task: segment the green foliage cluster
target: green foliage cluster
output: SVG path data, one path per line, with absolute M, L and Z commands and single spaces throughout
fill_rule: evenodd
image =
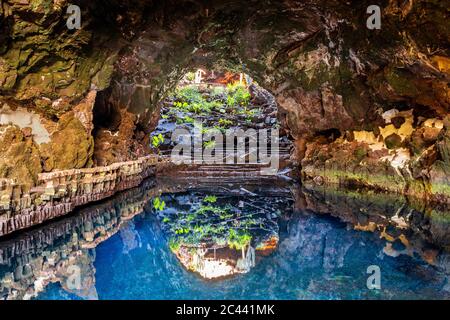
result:
M 235 84 L 228 84 L 227 87 L 227 102 L 228 106 L 232 107 L 237 105 L 238 106 L 248 106 L 251 97 L 249 92 L 246 87 L 238 83 L 233 83 Z
M 195 120 L 191 117 L 187 115 L 184 115 L 184 116 L 177 118 L 176 122 L 178 123 L 176 124 L 181 124 L 186 123 L 193 124 Z
M 250 232 L 251 229 L 261 227 L 262 221 L 253 217 L 254 213 L 242 216 L 241 212 L 229 204 L 225 205 L 217 205 L 218 198 L 212 194 L 204 197 L 198 205 L 192 207 L 190 211 L 184 212 L 180 210 L 170 214 L 170 217 L 166 216 L 161 220 L 163 224 L 169 232 L 169 246 L 171 250 L 176 251 L 182 246 L 196 246 L 211 243 L 222 245 L 227 245 L 233 249 L 239 250 L 249 245 L 252 239 Z M 153 203 L 160 203 L 162 201 L 156 202 L 157 197 Z
M 164 144 L 164 138 L 162 134 L 159 134 L 152 137 L 152 145 L 154 148 L 158 148 L 163 142 Z
M 195 79 L 195 73 L 193 72 L 188 72 L 186 75 L 186 79 L 189 81 L 194 81 Z
M 240 250 L 244 248 L 250 244 L 252 237 L 248 232 L 241 229 L 239 230 L 231 229 L 229 230 L 228 239 L 228 243 L 229 247 L 233 249 Z
M 177 88 L 173 97 L 174 100 L 173 105 L 174 108 L 184 112 L 190 112 L 196 114 L 205 114 L 209 113 L 216 108 L 220 108 L 222 104 L 218 101 L 210 101 L 206 98 L 203 95 L 196 86 L 185 86 L 187 87 Z
M 153 208 L 157 211 L 162 211 L 164 210 L 166 205 L 165 201 L 161 200 L 159 197 L 155 197 L 153 201 Z
M 208 114 L 213 111 L 217 111 L 221 113 L 227 112 L 226 108 L 230 109 L 234 113 L 241 112 L 241 108 L 246 108 L 249 104 L 251 97 L 248 90 L 245 86 L 238 84 L 229 84 L 226 89 L 222 87 L 214 87 L 209 94 L 202 94 L 196 86 L 187 86 L 176 89 L 172 97 L 173 101 L 173 108 L 186 112 L 190 112 L 196 114 Z
M 210 195 L 206 196 L 203 200 L 203 202 L 212 203 L 218 202 L 217 201 L 217 197 L 213 195 Z

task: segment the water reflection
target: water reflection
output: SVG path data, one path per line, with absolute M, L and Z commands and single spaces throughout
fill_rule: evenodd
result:
M 417 199 L 401 197 L 391 194 L 379 194 L 371 192 L 359 192 L 335 188 L 309 188 L 303 187 L 297 199 L 297 206 L 308 212 L 333 216 L 346 223 L 354 230 L 373 232 L 386 241 L 383 251 L 386 255 L 396 256 L 406 254 L 412 256 L 419 256 L 429 263 L 450 272 L 450 266 L 447 253 L 450 248 L 450 211 L 447 205 L 433 205 Z
M 261 256 L 267 256 L 276 249 L 279 239 L 279 229 L 278 220 L 283 215 L 291 215 L 293 200 L 290 194 L 282 191 L 274 192 L 274 188 L 262 187 L 255 185 L 248 185 L 247 189 L 240 187 L 233 190 L 220 186 L 206 192 L 198 190 L 177 194 L 166 194 L 153 200 L 153 205 L 169 243 L 171 249 L 186 268 L 197 273 L 207 279 L 215 279 L 248 272 L 253 268 Z
M 302 298 L 323 299 L 396 298 L 449 298 L 448 274 L 450 270 L 450 260 L 446 248 L 450 242 L 449 214 L 445 207 L 424 207 L 393 196 L 334 190 L 299 188 L 280 182 L 265 183 L 248 181 L 236 184 L 216 183 L 198 185 L 181 182 L 148 181 L 140 187 L 123 193 L 107 201 L 80 210 L 69 217 L 6 239 L 0 243 L 0 297 L 4 299 L 27 299 L 31 298 L 52 299 L 119 299 L 254 298 L 295 299 Z M 373 264 L 380 265 L 383 277 L 381 292 L 366 289 L 366 267 Z M 214 228 L 194 236 L 193 228 L 224 222 L 225 228 L 218 230 Z M 231 228 L 237 234 L 247 234 L 240 247 L 237 238 L 229 237 Z M 199 275 L 208 278 L 234 276 L 214 282 L 203 280 Z M 175 231 L 187 226 L 192 229 L 185 233 Z M 225 270 L 216 266 L 220 263 L 226 266 Z M 76 280 L 77 271 L 80 276 L 78 287 Z

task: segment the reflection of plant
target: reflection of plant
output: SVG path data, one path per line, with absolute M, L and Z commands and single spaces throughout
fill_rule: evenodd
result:
M 188 214 L 186 218 L 187 221 L 190 222 L 196 219 L 197 218 L 197 214 L 195 213 L 190 213 L 192 214 Z
M 184 234 L 188 234 L 190 231 L 190 229 L 188 228 L 180 228 L 175 230 L 175 234 L 180 235 Z
M 229 247 L 233 249 L 240 250 L 244 248 L 248 245 L 250 244 L 252 237 L 249 233 L 241 230 L 236 231 L 235 229 L 231 229 L 229 230 L 228 239 L 228 243 Z
M 201 215 L 205 215 L 208 213 L 218 214 L 222 213 L 226 211 L 226 209 L 209 205 L 202 205 L 197 209 L 196 213 Z
M 217 197 L 213 195 L 210 195 L 206 196 L 203 200 L 203 202 L 211 203 L 215 203 L 217 201 Z
M 181 241 L 178 239 L 174 238 L 170 238 L 169 241 L 169 248 L 174 252 L 178 251 L 181 245 Z
M 165 207 L 166 206 L 165 201 L 162 200 L 158 197 L 156 197 L 153 201 L 153 208 L 158 211 L 163 211 Z
M 205 195 L 192 205 L 188 211 L 180 210 L 168 211 L 162 220 L 162 228 L 168 233 L 168 237 L 170 241 L 169 245 L 173 251 L 177 251 L 180 246 L 190 248 L 195 248 L 212 245 L 227 246 L 234 250 L 241 250 L 243 255 L 245 250 L 253 239 L 253 232 L 257 235 L 263 230 L 269 230 L 273 227 L 266 222 L 265 215 L 261 216 L 259 212 L 249 212 L 245 213 L 240 209 L 230 204 L 222 205 L 217 205 L 218 198 L 214 195 Z
M 158 148 L 163 142 L 164 144 L 164 138 L 162 134 L 159 134 L 152 137 L 152 144 L 154 148 Z

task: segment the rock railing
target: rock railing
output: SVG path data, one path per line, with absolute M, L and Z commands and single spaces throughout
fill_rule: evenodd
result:
M 103 167 L 65 170 L 39 174 L 37 186 L 28 191 L 24 191 L 22 186 L 11 179 L 0 179 L 0 237 L 13 232 L 40 224 L 45 221 L 62 216 L 70 212 L 76 207 L 107 198 L 119 191 L 138 186 L 143 180 L 153 174 L 156 166 L 160 161 L 157 155 L 150 155 L 134 161 L 122 162 Z

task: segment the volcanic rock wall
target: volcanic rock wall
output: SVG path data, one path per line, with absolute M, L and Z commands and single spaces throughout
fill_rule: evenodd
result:
M 373 1 L 358 0 L 210 1 L 195 0 L 175 1 L 127 0 L 71 1 L 81 8 L 81 29 L 70 30 L 66 27 L 68 0 L 1 0 L 0 5 L 0 109 L 9 112 L 31 112 L 34 120 L 27 126 L 12 120 L 0 126 L 0 178 L 16 178 L 29 188 L 38 184 L 38 173 L 61 169 L 77 169 L 137 159 L 149 153 L 149 135 L 158 120 L 159 103 L 189 68 L 203 66 L 247 73 L 276 97 L 282 126 L 294 141 L 297 150 L 292 156 L 303 169 L 303 178 L 323 183 L 341 181 L 346 184 L 419 195 L 426 199 L 448 201 L 450 164 L 448 132 L 450 59 L 449 44 L 450 34 L 449 9 L 445 1 L 435 0 L 398 1 L 394 0 L 376 1 L 382 10 L 380 31 L 366 28 L 367 8 Z M 43 131 L 49 133 L 46 142 L 38 141 Z M 385 112 L 398 112 L 395 118 L 384 117 Z
M 38 178 L 38 185 L 27 192 L 20 183 L 5 179 L 0 180 L 0 236 L 29 227 L 34 226 L 54 218 L 62 216 L 70 212 L 76 207 L 110 197 L 117 192 L 137 186 L 154 172 L 158 157 L 154 156 L 149 156 L 133 161 L 113 164 L 109 166 L 84 169 L 73 169 L 40 174 Z

